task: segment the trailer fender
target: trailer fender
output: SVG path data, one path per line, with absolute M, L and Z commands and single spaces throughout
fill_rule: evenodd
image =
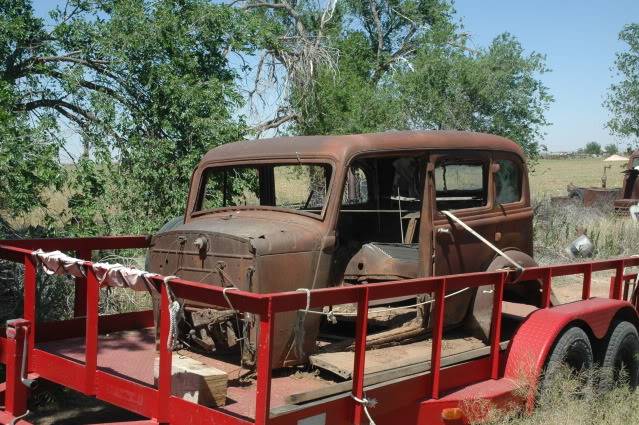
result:
M 543 370 L 549 353 L 561 333 L 571 325 L 576 325 L 582 328 L 593 340 L 591 342 L 595 350 L 598 342 L 606 337 L 612 324 L 621 317 L 630 318 L 632 322 L 638 323 L 639 318 L 629 302 L 617 300 L 600 298 L 591 299 L 564 304 L 556 307 L 537 310 L 530 315 L 521 325 L 512 339 L 508 349 L 504 377 L 535 385 Z

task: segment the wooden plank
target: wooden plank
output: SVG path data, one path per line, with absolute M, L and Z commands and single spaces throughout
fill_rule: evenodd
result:
M 185 400 L 193 402 L 204 406 L 215 407 L 224 406 L 226 402 L 228 375 L 226 372 L 210 366 L 196 360 L 174 353 L 172 359 L 172 394 Z M 155 360 L 154 371 L 156 382 L 157 382 L 159 371 L 159 356 Z
M 430 361 L 423 361 L 418 363 L 406 365 L 394 368 L 366 374 L 364 382 L 365 387 L 374 385 L 426 372 L 430 370 Z M 286 398 L 287 403 L 294 405 L 308 402 L 336 395 L 342 393 L 350 391 L 352 387 L 352 380 L 336 383 L 326 387 L 301 393 L 293 394 Z M 446 367 L 456 364 L 470 361 L 489 354 L 490 349 L 487 345 L 483 347 L 452 355 L 447 356 L 442 358 L 442 367 Z M 272 413 L 282 413 L 291 410 L 292 406 L 284 406 L 277 409 L 273 409 Z M 505 341 L 500 344 L 502 350 L 506 349 L 508 345 L 509 341 Z
M 370 350 L 366 354 L 366 373 L 369 374 L 430 361 L 432 344 L 430 339 L 417 342 Z M 310 356 L 310 362 L 313 366 L 330 372 L 344 379 L 350 379 L 354 360 L 352 351 L 337 351 L 320 353 Z M 479 339 L 467 336 L 467 334 L 457 333 L 448 336 L 443 342 L 442 351 L 443 356 L 450 356 L 487 346 Z

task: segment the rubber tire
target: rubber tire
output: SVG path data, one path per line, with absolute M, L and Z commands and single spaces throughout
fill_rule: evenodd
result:
M 578 372 L 592 368 L 594 362 L 593 357 L 593 352 L 591 344 L 587 334 L 579 327 L 573 326 L 564 331 L 556 342 L 549 355 L 545 370 L 541 384 L 541 388 L 547 387 L 551 382 L 554 375 L 562 365 L 566 365 L 570 368 Z
M 611 389 L 617 382 L 619 378 L 619 372 L 622 366 L 625 368 L 628 375 L 628 385 L 634 390 L 639 384 L 639 334 L 635 326 L 631 322 L 623 321 L 617 324 L 608 340 L 606 350 L 602 364 L 602 389 L 607 390 Z

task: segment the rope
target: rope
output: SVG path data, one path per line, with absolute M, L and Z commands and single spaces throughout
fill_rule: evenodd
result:
M 241 290 L 234 286 L 223 288 L 223 295 L 229 307 L 234 313 L 234 317 L 238 334 L 241 331 L 243 335 L 236 339 L 240 345 L 240 371 L 243 367 L 244 351 L 244 340 L 248 338 L 248 324 L 246 320 L 242 320 L 242 326 L 240 326 L 240 320 L 238 317 L 238 311 L 234 307 L 227 294 L 227 291 L 232 290 Z
M 167 350 L 174 351 L 176 347 L 175 342 L 178 338 L 177 331 L 177 316 L 181 308 L 179 302 L 175 298 L 169 284 L 171 280 L 177 278 L 177 276 L 168 276 L 163 278 L 163 282 L 166 288 L 168 301 L 169 303 L 168 309 L 169 315 L 169 334 L 167 340 Z
M 232 287 L 227 287 L 223 288 L 223 296 L 225 299 L 230 309 L 235 312 L 236 310 L 232 304 L 226 293 L 229 290 L 238 290 L 240 289 L 234 286 L 230 286 Z
M 377 404 L 376 399 L 367 399 L 365 392 L 362 399 L 355 396 L 352 392 L 350 395 L 353 400 L 363 406 L 364 412 L 369 421 L 369 425 L 376 425 L 368 409 L 369 407 L 374 408 Z
M 17 425 L 19 421 L 23 419 L 29 415 L 30 413 L 30 411 L 29 410 L 25 410 L 27 411 L 23 414 L 13 418 L 9 424 L 10 425 Z
M 510 257 L 493 244 L 486 239 L 481 235 L 449 211 L 443 210 L 442 209 L 442 213 L 461 226 L 470 233 L 498 254 L 504 258 L 520 271 L 523 271 L 524 269 L 520 264 L 516 262 Z
M 406 306 L 390 307 L 369 312 L 369 316 L 387 312 L 392 311 L 403 309 L 414 308 L 424 305 L 435 303 L 435 299 L 429 300 Z M 335 318 L 335 313 L 332 311 L 327 312 L 321 311 L 308 310 L 308 306 L 304 312 L 306 313 L 324 315 L 330 320 Z M 469 290 L 471 288 L 465 288 L 445 295 L 444 300 Z M 339 313 L 340 316 L 346 316 L 353 317 L 358 315 L 356 313 L 343 312 L 345 313 Z M 309 302 L 310 304 L 310 290 L 309 292 Z

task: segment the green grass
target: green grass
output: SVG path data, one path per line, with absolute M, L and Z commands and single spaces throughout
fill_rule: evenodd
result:
M 617 382 L 615 387 L 610 391 L 600 391 L 598 387 L 601 377 L 601 371 L 595 369 L 575 375 L 565 370 L 557 374 L 549 383 L 546 388 L 537 394 L 537 404 L 533 412 L 526 412 L 512 407 L 499 410 L 491 407 L 480 400 L 474 400 L 468 403 L 466 408 L 469 413 L 478 412 L 477 419 L 472 424 L 497 425 L 615 425 L 635 424 L 639 423 L 639 394 L 631 390 L 623 381 Z M 528 389 L 524 384 L 520 395 L 525 397 Z

